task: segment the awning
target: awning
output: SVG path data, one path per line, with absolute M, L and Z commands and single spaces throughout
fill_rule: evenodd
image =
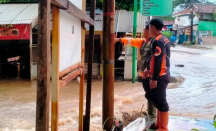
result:
M 38 10 L 38 4 L 0 4 L 0 25 L 19 24 L 32 24 L 32 28 L 33 27 L 37 24 Z

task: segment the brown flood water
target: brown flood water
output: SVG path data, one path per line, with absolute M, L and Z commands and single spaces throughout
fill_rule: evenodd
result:
M 186 80 L 181 84 L 170 84 L 167 93 L 167 97 L 170 107 L 170 115 L 177 116 L 185 116 L 195 118 L 200 118 L 211 119 L 216 113 L 216 95 L 215 97 L 216 89 L 215 87 L 216 83 L 216 59 L 215 50 L 210 51 L 190 49 L 181 47 L 179 47 L 175 49 L 174 48 L 171 59 L 171 75 L 183 76 Z M 0 80 L 0 131 L 35 131 L 36 102 L 36 81 L 31 82 L 22 80 Z M 78 131 L 78 123 L 79 91 L 79 84 L 77 81 L 73 81 L 60 90 L 60 98 L 59 131 Z M 115 82 L 115 116 L 120 119 L 122 112 L 127 112 L 131 113 L 134 111 L 140 111 L 143 104 L 146 111 L 146 100 L 144 97 L 144 92 L 141 83 L 132 84 L 131 82 L 124 81 L 126 82 Z M 102 126 L 102 81 L 94 81 L 92 85 L 92 97 L 91 120 L 91 131 L 99 131 Z M 175 67 L 175 64 L 185 64 L 184 68 Z
M 28 131 L 35 130 L 35 120 L 36 112 L 35 114 L 36 106 L 36 81 L 32 82 L 17 80 L 12 81 L 10 80 L 0 80 L 0 93 L 1 91 L 0 98 L 0 119 L 1 117 L 0 126 L 0 131 Z M 72 81 L 72 82 L 60 90 L 60 100 L 59 107 L 60 105 L 59 123 L 59 127 L 60 131 L 76 131 L 78 128 L 78 117 L 79 95 L 79 83 L 76 81 Z M 141 83 L 132 84 L 131 82 L 115 82 L 115 114 L 117 118 L 121 118 L 121 112 L 132 112 L 135 110 L 140 110 L 143 104 L 146 105 L 146 101 L 144 98 L 144 93 L 142 88 Z M 101 129 L 102 121 L 101 122 L 102 116 L 102 82 L 100 81 L 93 82 L 92 97 L 91 120 L 91 131 L 97 131 Z

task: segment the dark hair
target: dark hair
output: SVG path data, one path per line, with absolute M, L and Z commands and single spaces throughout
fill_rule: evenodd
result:
M 151 18 L 150 25 L 156 26 L 155 27 L 156 29 L 161 31 L 163 28 L 164 24 L 162 20 L 158 18 L 153 18 L 152 20 Z
M 147 31 L 149 29 L 149 25 L 146 25 L 145 28 Z

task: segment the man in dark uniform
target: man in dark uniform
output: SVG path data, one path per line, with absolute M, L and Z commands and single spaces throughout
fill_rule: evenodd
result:
M 166 37 L 162 35 L 162 29 L 164 25 L 162 20 L 158 19 L 159 18 L 155 18 L 150 21 L 149 28 L 150 26 L 149 31 L 150 33 L 155 39 L 151 46 L 151 57 L 148 62 L 149 63 L 148 70 L 144 72 L 144 76 L 145 78 L 148 74 L 149 75 L 151 80 L 150 82 L 150 86 L 152 93 L 152 99 L 153 103 L 158 110 L 157 118 L 157 122 L 153 125 L 152 124 L 151 129 L 159 129 L 156 131 L 168 131 L 168 127 L 167 129 L 169 117 L 168 116 L 169 107 L 166 98 L 166 89 L 168 85 L 170 78 L 170 74 L 169 70 L 170 66 L 170 42 Z

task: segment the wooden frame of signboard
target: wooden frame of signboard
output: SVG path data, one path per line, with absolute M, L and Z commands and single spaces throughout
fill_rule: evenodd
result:
M 85 0 L 83 0 L 82 7 L 83 7 L 83 11 L 78 8 L 72 3 L 67 0 L 44 0 L 46 1 L 41 0 L 39 3 L 39 7 L 38 28 L 39 26 L 38 33 L 38 41 L 42 44 L 38 44 L 38 52 L 39 56 L 38 63 L 37 98 L 36 127 L 36 131 L 49 131 L 49 110 L 50 78 L 49 74 L 50 64 L 50 57 L 51 59 L 50 52 L 50 30 L 49 26 L 50 22 L 51 2 L 52 4 L 52 13 L 53 17 L 52 32 L 52 90 L 51 88 L 52 96 L 52 103 L 51 126 L 51 131 L 57 131 L 58 129 L 59 95 L 59 89 L 67 84 L 76 77 L 80 75 L 81 79 L 80 89 L 79 112 L 79 131 L 83 131 L 83 101 L 84 79 L 84 68 L 85 36 L 85 31 L 86 30 L 82 29 L 81 34 L 81 62 L 70 66 L 70 67 L 60 72 L 60 27 L 59 23 L 60 19 L 60 10 L 63 10 L 72 16 L 80 20 L 83 28 L 84 22 L 90 25 L 94 25 L 94 20 L 89 17 L 89 16 L 85 14 Z

